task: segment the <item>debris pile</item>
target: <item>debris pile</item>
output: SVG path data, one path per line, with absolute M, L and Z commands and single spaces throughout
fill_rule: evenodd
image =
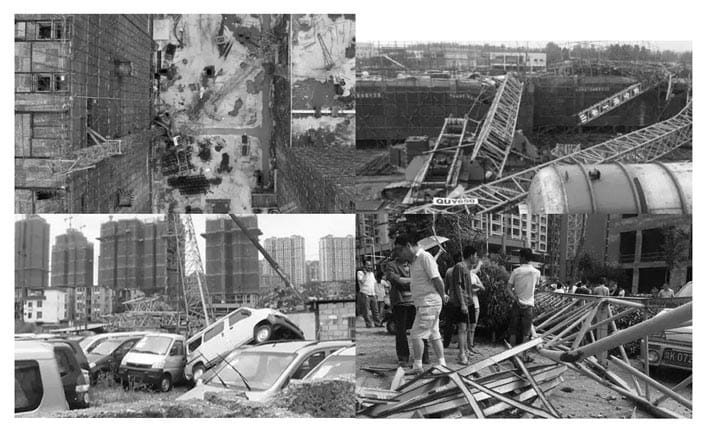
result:
M 291 384 L 279 394 L 272 404 L 298 414 L 307 414 L 313 417 L 338 418 L 350 418 L 355 416 L 355 382 L 353 378 L 342 378 L 344 379 L 321 380 Z

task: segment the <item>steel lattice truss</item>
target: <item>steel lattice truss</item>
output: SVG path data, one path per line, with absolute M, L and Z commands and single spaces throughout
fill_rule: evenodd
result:
M 520 105 L 523 91 L 523 83 L 515 79 L 512 74 L 507 74 L 497 91 L 496 95 L 478 134 L 471 157 L 471 161 L 485 159 L 490 163 L 490 168 L 497 178 L 501 176 L 511 149 Z
M 645 363 L 646 372 L 636 369 L 628 358 L 624 345 L 650 335 L 691 322 L 692 314 L 691 300 L 665 313 L 648 318 L 647 300 L 625 299 L 591 295 L 576 295 L 560 293 L 542 293 L 535 296 L 535 307 L 541 310 L 533 321 L 536 334 L 543 340 L 538 349 L 540 354 L 560 363 L 625 396 L 657 417 L 683 418 L 673 410 L 659 406 L 663 402 L 670 399 L 692 410 L 692 400 L 679 394 L 678 390 L 692 382 L 692 374 L 672 389 L 649 377 L 647 359 Z M 616 325 L 616 320 L 638 313 L 644 314 L 645 321 L 621 330 Z M 632 385 L 611 370 L 609 363 L 631 374 Z M 615 348 L 619 351 L 620 358 L 607 354 Z
M 418 197 L 421 190 L 427 188 L 443 188 L 450 190 L 456 185 L 462 162 L 461 155 L 462 146 L 465 141 L 472 141 L 475 135 L 473 130 L 469 128 L 477 122 L 466 117 L 464 118 L 446 118 L 433 149 L 428 155 L 423 166 L 417 174 L 404 201 L 405 204 L 412 204 Z M 446 175 L 435 178 L 436 171 L 442 167 L 447 171 Z M 449 159 L 448 151 L 454 151 L 453 158 Z
M 186 314 L 191 318 L 200 319 L 207 325 L 214 319 L 213 310 L 210 301 L 201 257 L 191 216 L 172 214 L 168 216 L 168 221 L 172 223 L 175 231 L 183 231 L 185 240 L 184 255 L 180 255 L 180 250 L 178 245 L 178 272 L 182 285 L 183 302 Z
M 181 312 L 175 311 L 128 311 L 121 313 L 117 313 L 103 316 L 103 320 L 113 329 L 130 330 L 159 329 L 164 329 L 173 330 L 185 324 L 185 316 Z
M 390 389 L 357 388 L 358 417 L 386 418 L 434 417 L 438 418 L 467 416 L 482 418 L 493 416 L 505 410 L 515 409 L 530 416 L 544 418 L 558 418 L 563 417 L 546 393 L 561 383 L 561 375 L 568 368 L 617 392 L 655 416 L 676 418 L 683 417 L 679 413 L 660 405 L 669 399 L 692 410 L 692 401 L 677 392 L 692 381 L 691 375 L 673 388 L 664 386 L 633 366 L 626 353 L 623 345 L 664 330 L 682 325 L 691 321 L 691 302 L 682 304 L 666 313 L 661 314 L 621 330 L 616 325 L 617 320 L 647 309 L 647 299 L 623 299 L 599 296 L 552 293 L 540 293 L 535 296 L 534 338 L 516 346 L 479 360 L 455 371 L 439 364 L 412 378 L 400 366 L 396 371 Z M 551 360 L 552 364 L 525 365 L 521 355 L 533 350 Z M 631 374 L 632 385 L 616 374 L 610 367 L 609 363 Z M 609 356 L 607 352 L 618 349 L 621 358 Z M 376 372 L 387 368 L 361 368 L 365 370 Z
M 479 200 L 474 212 L 482 214 L 501 210 L 511 205 L 521 202 L 527 195 L 529 186 L 535 174 L 543 168 L 562 163 L 597 164 L 612 162 L 642 163 L 653 161 L 692 141 L 692 106 L 691 102 L 675 116 L 667 120 L 593 146 L 588 148 L 504 177 L 500 179 L 462 191 L 454 191 L 449 198 L 471 198 Z M 440 208 L 427 204 L 409 209 L 405 213 L 453 213 L 471 210 L 466 206 L 456 206 Z

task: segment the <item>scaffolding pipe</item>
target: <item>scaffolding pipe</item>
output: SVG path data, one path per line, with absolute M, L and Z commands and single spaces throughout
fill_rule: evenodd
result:
M 538 351 L 541 355 L 558 362 L 577 362 L 587 357 L 599 354 L 651 334 L 682 325 L 692 319 L 692 303 L 690 302 L 668 311 L 638 324 L 614 333 L 604 338 L 573 350 L 565 351 L 551 350 L 546 348 L 542 348 Z

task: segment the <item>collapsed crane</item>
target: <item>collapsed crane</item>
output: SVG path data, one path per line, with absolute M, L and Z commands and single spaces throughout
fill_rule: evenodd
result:
M 449 194 L 447 198 L 464 198 L 476 201 L 475 212 L 482 214 L 500 210 L 523 201 L 527 197 L 529 188 L 533 178 L 540 169 L 562 163 L 597 164 L 612 162 L 628 162 L 641 163 L 653 161 L 692 141 L 692 104 L 691 102 L 676 115 L 669 119 L 553 160 L 475 187 L 464 191 L 460 186 Z M 430 203 L 407 209 L 406 214 L 421 213 L 444 213 L 471 212 L 467 205 L 460 206 L 438 207 Z
M 288 276 L 266 250 L 258 241 L 258 239 L 250 234 L 248 229 L 244 223 L 234 214 L 228 214 L 232 220 L 242 231 L 245 235 L 252 243 L 283 281 L 287 290 L 291 290 L 296 296 L 301 303 L 305 306 L 307 301 L 297 289 L 295 285 L 291 282 Z M 261 297 L 261 303 L 267 301 L 270 295 Z
M 428 154 L 423 166 L 414 179 L 403 204 L 414 204 L 431 192 L 443 191 L 448 192 L 457 186 L 464 160 L 468 158 L 470 163 L 477 162 L 486 167 L 486 173 L 493 177 L 501 176 L 512 148 L 517 119 L 524 85 L 509 72 L 499 84 L 484 121 L 476 121 L 468 115 L 462 118 L 446 118 L 433 148 Z M 473 104 L 472 111 L 480 101 L 485 92 L 483 90 Z

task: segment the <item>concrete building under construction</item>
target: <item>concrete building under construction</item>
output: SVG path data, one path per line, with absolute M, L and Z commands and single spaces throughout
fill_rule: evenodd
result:
M 295 235 L 288 237 L 269 237 L 264 240 L 263 246 L 285 272 L 296 286 L 300 286 L 306 282 L 305 240 L 302 236 Z M 278 276 L 270 265 L 265 266 L 265 276 L 272 277 Z
M 223 304 L 256 305 L 260 294 L 260 279 L 258 255 L 257 249 L 241 229 L 229 218 L 206 219 L 205 240 L 205 276 L 210 297 L 213 304 L 225 303 Z M 250 235 L 257 237 L 261 234 L 256 216 L 248 216 L 240 218 L 248 229 Z
M 94 244 L 88 241 L 81 231 L 74 229 L 68 229 L 66 233 L 55 237 L 55 243 L 52 248 L 51 271 L 51 283 L 52 287 L 70 288 L 83 287 L 89 287 L 93 286 Z
M 612 268 L 619 273 L 617 280 L 619 285 L 632 294 L 649 294 L 655 288 L 659 289 L 666 280 L 675 291 L 692 278 L 691 226 L 692 216 L 670 216 L 654 215 L 650 216 L 590 214 L 588 215 L 564 215 L 552 216 L 559 231 L 559 245 L 554 247 L 554 253 L 558 253 L 559 264 L 558 277 L 563 281 L 578 281 L 578 260 L 585 255 L 598 264 Z
M 353 236 L 349 235 L 345 237 L 336 237 L 328 235 L 319 239 L 319 257 L 320 281 L 353 280 L 355 275 L 355 241 Z
M 16 292 L 20 292 L 22 296 L 26 295 L 23 291 L 30 289 L 41 289 L 49 286 L 49 255 L 50 227 L 46 220 L 38 216 L 28 216 L 23 219 L 15 222 L 15 284 Z
M 116 292 L 125 289 L 138 289 L 147 295 L 156 294 L 165 294 L 171 298 L 179 297 L 180 289 L 178 267 L 178 254 L 184 254 L 184 235 L 169 233 L 169 223 L 163 220 L 147 222 L 136 219 L 123 219 L 116 221 L 112 220 L 101 225 L 98 285 L 107 287 Z
M 151 144 L 145 133 L 151 123 L 152 51 L 152 21 L 149 15 L 35 15 L 17 14 L 15 21 L 15 212 L 20 213 L 49 212 L 94 212 L 151 211 L 149 159 Z

